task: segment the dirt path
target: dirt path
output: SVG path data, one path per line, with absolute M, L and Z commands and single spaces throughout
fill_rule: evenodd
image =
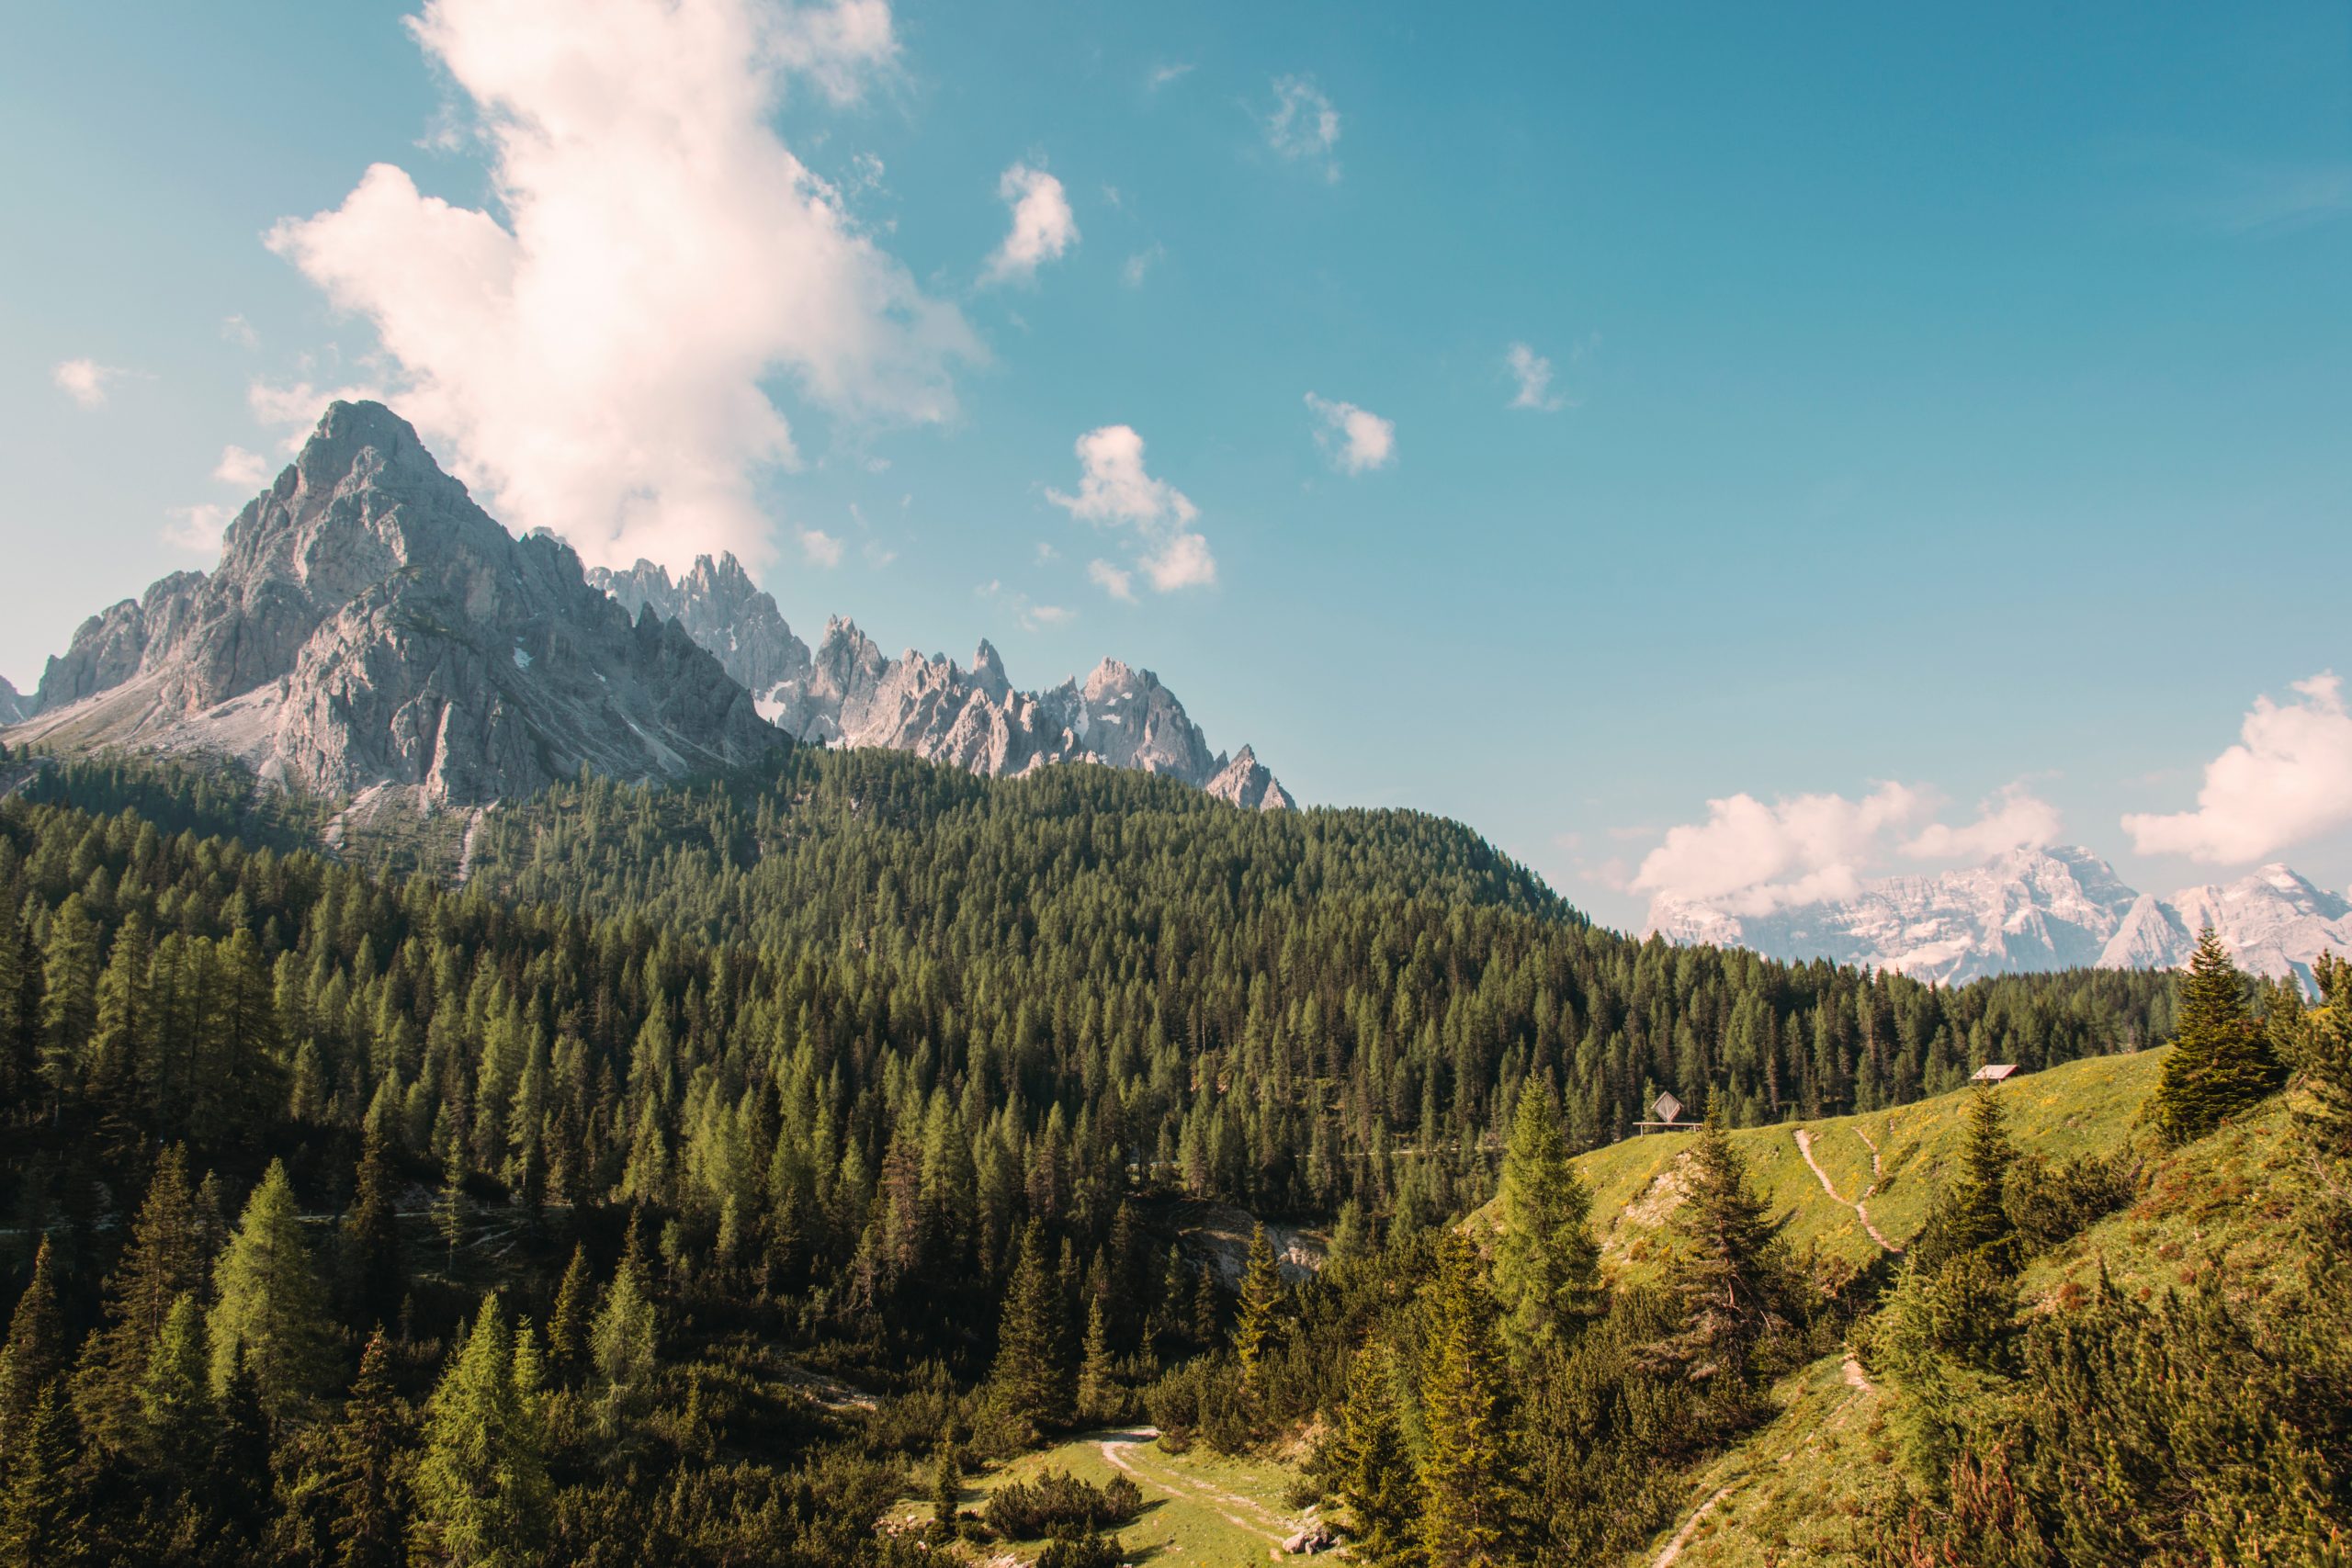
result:
M 1679 1558 L 1702 1522 L 1741 1483 L 1734 1483 L 1722 1487 L 1705 1500 L 1682 1526 L 1654 1562 L 1653 1568 L 1669 1568 Z
M 1147 1427 L 1109 1434 L 1098 1445 L 1104 1461 L 1141 1483 L 1159 1490 L 1175 1498 L 1206 1506 L 1235 1528 L 1260 1538 L 1279 1550 L 1296 1527 L 1251 1500 L 1204 1483 L 1141 1468 L 1128 1451 L 1158 1438 L 1158 1429 Z M 1227 1505 L 1246 1510 L 1262 1522 L 1254 1523 L 1231 1510 Z
M 1878 1188 L 1875 1179 L 1861 1199 L 1849 1201 L 1838 1195 L 1829 1176 L 1813 1157 L 1811 1134 L 1800 1127 L 1794 1134 L 1795 1141 L 1805 1162 L 1818 1179 L 1824 1190 L 1833 1201 L 1854 1211 L 1866 1232 L 1883 1251 L 1898 1256 L 1904 1251 L 1900 1246 L 1892 1243 L 1875 1228 L 1869 1217 L 1864 1200 Z M 1874 1179 L 1879 1173 L 1878 1153 L 1872 1145 L 1872 1166 Z

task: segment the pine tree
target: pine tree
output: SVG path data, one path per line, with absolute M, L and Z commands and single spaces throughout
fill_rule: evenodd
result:
M 209 1452 L 217 1426 L 216 1406 L 210 1392 L 209 1357 L 202 1315 L 192 1294 L 184 1294 L 175 1301 L 152 1345 L 148 1363 L 136 1389 L 138 1429 L 135 1446 L 149 1465 L 187 1485 L 194 1479 L 202 1456 Z
M 0 1568 L 63 1568 L 90 1560 L 86 1509 L 74 1473 L 74 1435 L 72 1416 L 53 1382 L 40 1389 L 27 1413 L 7 1454 L 5 1495 L 0 1493 Z
M 999 1342 L 990 1381 L 1001 1411 L 1032 1437 L 1066 1423 L 1069 1401 L 1062 1358 L 1059 1295 L 1045 1257 L 1043 1224 L 1034 1218 L 1024 1231 L 1000 1317 Z
M 574 1372 L 585 1359 L 594 1291 L 584 1245 L 578 1245 L 561 1280 L 548 1325 L 548 1357 L 558 1373 Z
M 463 1568 L 523 1568 L 538 1561 L 537 1547 L 545 1533 L 549 1496 L 534 1353 L 520 1354 L 494 1295 L 486 1299 L 426 1406 L 423 1448 L 413 1483 L 414 1513 L 410 1530 L 411 1559 Z
M 1101 1296 L 1090 1295 L 1088 1320 L 1078 1382 L 1077 1412 L 1081 1422 L 1097 1423 L 1115 1418 L 1117 1397 L 1105 1311 Z
M 1276 1257 L 1262 1222 L 1254 1226 L 1242 1277 L 1239 1311 L 1234 1332 L 1234 1346 L 1249 1385 L 1257 1392 L 1261 1384 L 1261 1365 L 1279 1327 L 1287 1295 Z
M 75 1402 L 87 1439 L 111 1451 L 121 1452 L 132 1445 L 141 1423 L 141 1384 L 148 1371 L 153 1348 L 175 1303 L 204 1290 L 207 1267 L 184 1147 L 175 1144 L 163 1151 L 132 1228 L 130 1240 L 107 1285 L 106 1326 L 92 1337 L 75 1378 Z
M 390 1139 L 379 1132 L 370 1131 L 365 1137 L 353 1202 L 341 1224 L 341 1248 L 346 1322 L 376 1327 L 396 1320 L 404 1286 L 395 1201 L 397 1177 L 392 1166 Z
M 2211 926 L 2202 931 L 2181 987 L 2172 1054 L 2165 1061 L 2148 1113 L 2165 1141 L 2177 1145 L 2205 1135 L 2230 1115 L 2271 1092 L 2279 1076 L 2267 1036 L 2246 1005 L 2245 981 Z
M 2008 1171 L 2014 1157 L 1997 1090 L 1990 1084 L 1977 1085 L 1966 1111 L 1967 1132 L 1958 1177 L 1940 1212 L 1942 1246 L 1951 1254 L 1976 1254 L 1996 1272 L 2007 1273 L 2015 1266 L 2014 1228 L 2005 1204 Z
M 1396 1382 L 1397 1374 L 1394 1352 L 1385 1342 L 1376 1342 L 1361 1348 L 1350 1363 L 1346 1393 L 1334 1446 L 1337 1490 L 1350 1515 L 1356 1559 L 1376 1565 L 1408 1562 L 1414 1553 L 1414 1472 L 1403 1429 Z
M 1523 1356 L 1557 1345 L 1597 1308 L 1599 1291 L 1599 1249 L 1589 1226 L 1591 1195 L 1574 1168 L 1558 1119 L 1539 1085 L 1531 1083 L 1521 1087 L 1499 1185 L 1500 1233 L 1496 1242 L 1495 1281 L 1510 1344 Z
M 333 1352 L 323 1290 L 302 1236 L 298 1205 L 283 1161 L 273 1161 L 214 1269 L 215 1303 L 209 1322 L 214 1396 L 224 1399 L 233 1370 L 242 1363 L 252 1371 L 265 1410 L 276 1420 L 295 1413 L 325 1384 Z
M 1675 1246 L 1665 1272 L 1664 1285 L 1682 1304 L 1687 1326 L 1674 1346 L 1692 1379 L 1745 1378 L 1748 1350 L 1758 1338 L 1785 1321 L 1784 1261 L 1777 1249 L 1775 1229 L 1749 1185 L 1745 1167 L 1728 1139 L 1718 1098 L 1713 1101 L 1687 1157 L 1684 1201 L 1672 1213 Z
M 1507 1443 L 1509 1369 L 1497 1323 L 1498 1312 L 1476 1250 L 1460 1234 L 1449 1230 L 1439 1244 L 1437 1276 L 1428 1289 L 1421 1395 L 1428 1446 L 1419 1469 L 1419 1539 L 1429 1568 L 1485 1568 L 1521 1561 L 1513 1550 L 1515 1490 Z
M 935 1539 L 947 1539 L 955 1533 L 956 1517 L 961 1503 L 964 1458 L 960 1446 L 952 1441 L 940 1444 L 933 1477 L 933 1534 Z
M 0 1348 L 0 1455 L 7 1452 L 15 1434 L 25 1427 L 40 1397 L 64 1371 L 70 1348 L 57 1290 L 57 1266 L 51 1240 L 43 1235 L 37 1249 L 32 1278 L 13 1310 L 5 1348 Z
M 655 1305 L 646 1288 L 637 1251 L 633 1247 L 605 1292 L 588 1336 L 594 1362 L 613 1398 L 626 1399 L 642 1389 L 651 1379 L 657 1360 L 659 1329 Z
M 41 1073 L 53 1093 L 63 1095 L 81 1088 L 89 1043 L 96 1026 L 102 931 L 77 893 L 68 897 L 51 922 L 42 964 Z
M 368 1340 L 343 1414 L 330 1436 L 322 1485 L 333 1510 L 330 1537 L 336 1543 L 335 1568 L 401 1568 L 407 1500 L 400 1472 L 407 1425 L 406 1409 L 392 1387 L 387 1338 L 380 1328 Z

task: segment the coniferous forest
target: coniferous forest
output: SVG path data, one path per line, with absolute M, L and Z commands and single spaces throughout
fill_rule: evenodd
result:
M 2352 1410 L 2341 1183 L 2352 1155 L 2352 990 L 2325 965 L 2326 1007 L 2245 981 L 2215 949 L 2190 976 L 2066 972 L 1941 989 L 1890 976 L 1630 939 L 1595 927 L 1464 828 L 1411 812 L 1236 810 L 1171 781 L 1085 766 L 993 783 L 888 753 L 794 751 L 756 773 L 663 791 L 586 779 L 467 823 L 458 852 L 202 771 L 104 761 L 51 764 L 0 805 L 0 1157 L 9 1327 L 0 1365 L 0 1563 L 880 1563 L 1051 1535 L 1046 1562 L 1113 1562 L 1140 1497 L 1054 1473 L 959 1514 L 958 1478 L 1062 1433 L 1130 1420 L 1227 1453 L 1286 1444 L 1361 1562 L 1598 1563 L 1650 1539 L 1670 1476 L 1757 1425 L 1775 1375 L 1841 1348 L 1931 1393 L 1904 1443 L 1909 1504 L 1854 1528 L 1885 1563 L 2339 1562 Z M 2038 1068 L 2179 1040 L 2154 1124 L 2183 1144 L 2298 1077 L 2312 1180 L 2309 1277 L 2251 1315 L 2208 1296 L 2097 1302 L 2058 1322 L 2021 1312 L 2014 1281 L 2027 1259 L 2134 1196 L 2126 1169 L 2020 1164 L 1985 1096 L 1964 1170 L 1900 1263 L 1860 1271 L 1782 1241 L 1728 1134 L 1947 1093 L 1992 1059 Z M 1574 1154 L 1623 1138 L 1660 1089 L 1702 1106 L 1667 1267 L 1654 1281 L 1605 1280 Z M 1261 1222 L 1235 1278 L 1182 1242 L 1179 1218 L 1211 1204 Z M 1267 1225 L 1329 1236 L 1319 1274 L 1284 1273 Z M 929 1531 L 877 1529 L 895 1502 L 942 1496 Z

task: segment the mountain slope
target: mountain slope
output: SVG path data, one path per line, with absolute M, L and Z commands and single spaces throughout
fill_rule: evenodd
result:
M 330 793 L 402 785 L 424 802 L 469 805 L 529 793 L 585 768 L 629 780 L 673 776 L 742 764 L 780 741 L 742 687 L 674 623 L 628 613 L 586 582 L 577 556 L 552 536 L 513 538 L 436 466 L 410 426 L 379 403 L 333 404 L 297 459 L 231 524 L 215 572 L 175 574 L 85 623 L 64 657 L 51 660 L 31 719 L 8 732 L 10 741 L 226 754 L 267 778 Z
M 677 621 L 758 697 L 761 712 L 796 738 L 831 745 L 890 748 L 989 776 L 1017 775 L 1055 761 L 1089 761 L 1173 776 L 1245 808 L 1282 808 L 1295 803 L 1247 746 L 1231 757 L 1212 752 L 1203 733 L 1156 675 L 1106 658 L 1081 683 L 1073 679 L 1043 693 L 1013 689 L 996 649 L 984 639 L 967 667 L 910 649 L 892 658 L 847 618 L 830 618 L 813 651 L 793 633 L 770 595 L 756 587 L 733 556 L 700 558 L 678 579 L 647 560 L 625 571 L 594 570 L 588 579 L 632 611 L 647 606 Z
M 2243 967 L 2274 976 L 2294 976 L 2309 989 L 2312 963 L 2322 951 L 2352 952 L 2352 903 L 2316 886 L 2282 864 L 2269 864 L 2226 886 L 2197 886 L 2161 899 L 2127 887 L 2105 861 L 2077 846 L 2018 849 L 1976 867 L 1874 881 L 1850 899 L 1821 901 L 1745 917 L 1689 900 L 1663 897 L 1652 906 L 1649 927 L 1673 942 L 1747 946 L 1790 962 L 1819 957 L 1903 972 L 1921 979 L 1956 985 L 1990 975 L 2075 967 L 2172 968 L 2186 962 L 2200 928 L 2211 923 Z

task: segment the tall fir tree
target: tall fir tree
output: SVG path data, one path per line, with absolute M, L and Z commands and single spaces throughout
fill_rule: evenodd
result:
M 537 1562 L 548 1521 L 549 1490 L 535 1352 L 521 1352 L 494 1295 L 485 1300 L 426 1406 L 421 1453 L 413 1483 L 414 1511 L 409 1532 L 411 1560 L 458 1568 L 524 1568 Z
M 182 1486 L 193 1484 L 218 1428 L 216 1406 L 210 1389 L 210 1366 L 202 1314 L 193 1294 L 183 1294 L 174 1302 L 151 1345 L 147 1365 L 136 1387 L 137 1435 L 130 1444 L 152 1471 L 175 1479 Z
M 1681 1304 L 1686 1325 L 1673 1348 L 1691 1378 L 1738 1381 L 1747 1376 L 1748 1354 L 1758 1339 L 1787 1321 L 1786 1264 L 1762 1201 L 1752 1190 L 1744 1163 L 1730 1142 L 1719 1097 L 1714 1097 L 1687 1157 L 1683 1201 L 1672 1213 L 1673 1246 L 1665 1272 L 1664 1286 Z
M 141 1423 L 141 1382 L 147 1373 L 154 1346 L 176 1303 L 204 1290 L 209 1259 L 204 1255 L 184 1145 L 173 1145 L 163 1150 L 132 1227 L 130 1239 L 107 1284 L 104 1325 L 88 1342 L 74 1380 L 75 1402 L 87 1439 L 108 1451 L 121 1451 L 131 1446 Z
M 408 1438 L 408 1413 L 393 1386 L 387 1337 L 380 1328 L 371 1336 L 362 1354 L 358 1372 L 342 1413 L 328 1439 L 322 1489 L 332 1512 L 329 1537 L 334 1543 L 334 1568 L 401 1568 L 408 1509 L 402 1461 Z
M 2245 977 L 2235 966 L 2213 928 L 2202 931 L 2181 987 L 2171 1055 L 2165 1060 L 2148 1115 L 2166 1142 L 2177 1145 L 2203 1136 L 2227 1118 L 2274 1089 L 2280 1074 L 2267 1034 L 2247 1006 Z
M 352 1205 L 345 1214 L 340 1228 L 341 1278 L 347 1321 L 365 1329 L 396 1322 L 403 1292 L 403 1277 L 395 1200 L 398 1182 L 390 1137 L 373 1129 L 365 1134 Z
M 1117 1391 L 1105 1309 L 1102 1298 L 1090 1292 L 1087 1325 L 1077 1384 L 1077 1414 L 1082 1422 L 1096 1423 L 1111 1420 L 1116 1416 Z
M 1589 1227 L 1591 1194 L 1574 1168 L 1560 1122 L 1540 1085 L 1530 1083 L 1521 1088 L 1498 1192 L 1500 1231 L 1496 1242 L 1495 1283 L 1510 1343 L 1522 1357 L 1560 1345 L 1596 1310 L 1600 1294 L 1599 1250 Z
M 1065 1424 L 1069 1414 L 1068 1381 L 1063 1360 L 1061 1297 L 1046 1258 L 1043 1224 L 1033 1219 L 1023 1233 L 1001 1312 L 997 1351 L 991 1373 L 991 1389 L 1001 1411 L 1013 1423 L 1033 1436 Z
M 1254 1226 L 1242 1273 L 1239 1307 L 1233 1336 L 1235 1350 L 1253 1395 L 1262 1391 L 1262 1366 L 1281 1328 L 1288 1294 L 1266 1229 L 1261 1221 Z
M 70 1348 L 57 1285 L 59 1268 L 51 1240 L 44 1234 L 36 1251 L 32 1277 L 13 1309 L 5 1345 L 0 1347 L 0 1454 L 6 1453 L 12 1436 L 23 1428 L 40 1396 L 65 1371 Z
M 0 1568 L 71 1568 L 92 1560 L 86 1502 L 75 1472 L 75 1426 L 55 1382 L 42 1387 L 23 1419 L 5 1461 L 5 1490 L 0 1492 Z
M 214 1269 L 215 1303 L 209 1322 L 214 1394 L 224 1398 L 232 1373 L 241 1363 L 252 1372 L 264 1408 L 275 1421 L 297 1413 L 326 1385 L 334 1352 L 324 1291 L 302 1235 L 299 1207 L 283 1161 L 272 1161 Z
M 594 1287 L 584 1245 L 577 1245 L 561 1279 L 548 1323 L 548 1356 L 553 1370 L 560 1376 L 575 1375 L 586 1359 L 589 1329 L 594 1311 Z
M 1420 1394 L 1427 1444 L 1419 1466 L 1419 1540 L 1428 1568 L 1494 1568 L 1524 1561 L 1518 1551 L 1518 1490 L 1510 1450 L 1509 1366 L 1498 1324 L 1498 1310 L 1476 1248 L 1460 1233 L 1449 1230 L 1439 1244 L 1436 1277 L 1428 1288 Z
M 1349 1364 L 1346 1393 L 1332 1449 L 1338 1493 L 1349 1514 L 1353 1556 L 1378 1568 L 1411 1563 L 1416 1556 L 1414 1470 L 1402 1423 L 1395 1353 L 1385 1341 L 1376 1341 L 1359 1349 Z
M 636 1248 L 631 1247 L 606 1290 L 590 1328 L 589 1338 L 594 1364 L 611 1399 L 626 1401 L 649 1385 L 657 1364 L 659 1330 L 657 1310 L 645 1281 L 644 1266 Z

